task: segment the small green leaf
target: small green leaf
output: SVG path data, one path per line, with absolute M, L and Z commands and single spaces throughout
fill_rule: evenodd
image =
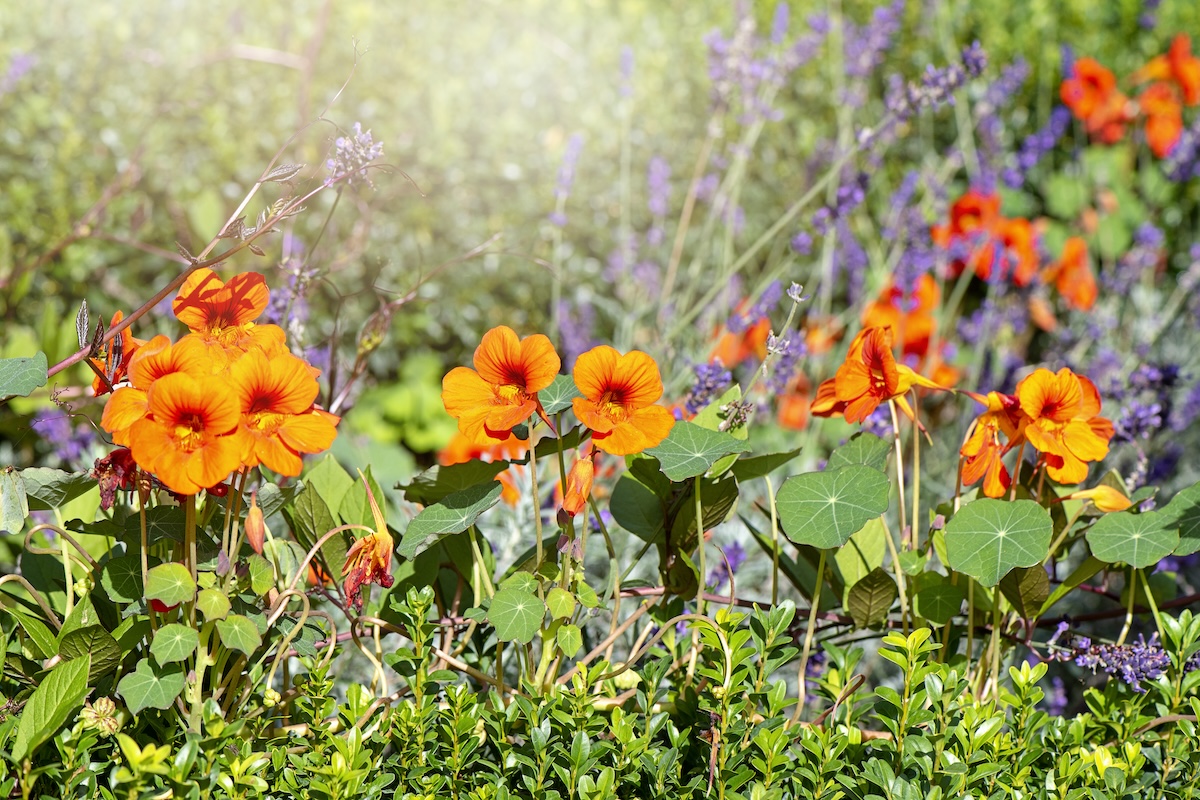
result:
M 1050 593 L 1050 584 L 1048 574 L 1042 564 L 1030 567 L 1013 569 L 999 582 L 999 588 L 1020 616 L 1025 619 L 1031 619 L 1037 615 Z
M 555 587 L 546 594 L 546 605 L 553 619 L 567 619 L 574 613 L 576 605 L 576 599 L 571 593 L 560 587 Z
M 188 626 L 176 623 L 172 623 L 164 626 L 154 633 L 150 648 L 150 652 L 157 662 L 161 664 L 184 661 L 195 652 L 199 644 L 199 635 L 197 630 Z
M 18 763 L 32 756 L 40 746 L 50 739 L 82 703 L 88 691 L 87 679 L 90 669 L 90 658 L 84 657 L 64 661 L 55 666 L 32 693 L 22 710 L 11 755 L 13 762 Z
M 1109 563 L 1123 562 L 1134 568 L 1144 568 L 1154 564 L 1174 551 L 1181 542 L 1177 518 L 1167 514 L 1164 510 L 1136 514 L 1120 512 L 1104 514 L 1085 534 L 1093 555 Z
M 777 469 L 789 463 L 798 456 L 802 449 L 800 447 L 787 451 L 740 458 L 732 467 L 732 472 L 739 482 L 743 482 L 769 475 Z
M 488 613 L 488 619 L 495 628 L 497 637 L 502 641 L 530 642 L 540 629 L 546 609 L 545 604 L 534 594 L 515 588 L 505 588 L 498 591 L 493 598 Z
M 223 592 L 217 589 L 201 589 L 198 594 L 196 607 L 203 615 L 206 622 L 225 618 L 231 609 L 231 601 Z
M 571 376 L 567 375 L 557 375 L 551 385 L 537 394 L 547 415 L 551 416 L 572 407 L 572 400 L 577 397 L 582 397 Z
M 216 626 L 222 642 L 227 648 L 240 651 L 248 656 L 252 654 L 261 646 L 262 640 L 258 629 L 250 619 L 243 615 L 233 614 L 222 620 L 217 621 Z
M 586 583 L 581 578 L 575 582 L 575 594 L 581 605 L 589 609 L 598 607 L 600 603 L 599 598 L 594 589 Z
M 865 432 L 860 432 L 851 437 L 848 442 L 835 450 L 831 455 L 824 471 L 832 471 L 846 466 L 857 465 L 869 466 L 880 470 L 884 470 L 893 441 Z
M 161 666 L 154 664 L 150 658 L 143 658 L 138 662 L 134 672 L 126 674 L 118 684 L 117 691 L 124 700 L 129 711 L 135 715 L 150 707 L 162 710 L 168 710 L 184 688 L 185 676 L 182 665 L 176 664 Z
M 357 482 L 330 453 L 322 459 L 304 474 L 305 491 L 312 491 L 322 499 L 327 509 L 334 510 L 339 508 L 345 496 Z M 337 525 L 333 524 L 321 530 L 313 530 L 318 537 Z
M 995 586 L 1003 576 L 1016 567 L 1029 567 L 1041 563 L 1046 558 L 1052 533 L 1052 523 L 1049 512 L 1032 500 L 1005 501 L 992 499 L 980 499 L 966 505 L 946 524 L 945 535 L 947 557 L 951 568 L 975 578 L 984 586 Z
M 11 466 L 0 470 L 0 533 L 16 534 L 21 532 L 29 512 L 28 500 L 24 483 L 21 472 Z
M 247 566 L 250 579 L 251 590 L 260 597 L 264 595 L 275 586 L 275 577 L 274 568 L 268 560 L 259 554 L 252 554 L 247 560 Z
M 401 540 L 398 552 L 404 558 L 413 558 L 445 536 L 462 532 L 475 523 L 479 516 L 498 502 L 503 488 L 498 482 L 476 485 L 447 496 L 441 501 L 422 510 L 409 524 Z
M 860 465 L 852 465 L 835 470 L 806 473 L 789 478 L 781 487 L 776 498 L 779 520 L 785 532 L 794 543 L 825 549 L 840 547 L 869 521 L 883 514 L 888 509 L 890 484 L 886 475 L 873 468 Z
M 678 482 L 703 474 L 724 456 L 747 451 L 750 446 L 730 434 L 706 429 L 689 422 L 676 422 L 667 438 L 659 445 L 644 452 L 659 460 L 663 473 L 673 481 Z
M 856 626 L 862 628 L 872 627 L 880 624 L 885 620 L 890 609 L 898 594 L 896 583 L 888 573 L 879 566 L 848 590 L 847 608 Z
M 0 359 L 0 397 L 13 395 L 25 397 L 48 382 L 48 364 L 46 354 L 40 352 L 30 357 Z
M 946 581 L 927 586 L 917 591 L 913 598 L 914 614 L 936 625 L 943 625 L 960 612 L 965 595 L 964 590 L 959 586 Z
M 559 628 L 556 635 L 557 644 L 559 649 L 566 658 L 571 658 L 575 656 L 582 647 L 582 635 L 579 627 L 572 624 L 566 624 Z
M 116 668 L 121 659 L 122 652 L 115 638 L 100 625 L 92 625 L 71 631 L 62 637 L 59 647 L 59 655 L 66 659 L 83 658 L 90 661 L 88 680 L 90 685 L 98 678 Z
M 167 563 L 153 567 L 148 571 L 145 597 L 149 600 L 157 600 L 168 606 L 171 606 L 194 599 L 197 587 L 185 565 L 178 563 Z
M 30 510 L 50 511 L 59 508 L 68 502 L 96 487 L 96 480 L 84 472 L 67 472 L 63 470 L 46 468 L 29 468 L 21 471 L 29 504 Z

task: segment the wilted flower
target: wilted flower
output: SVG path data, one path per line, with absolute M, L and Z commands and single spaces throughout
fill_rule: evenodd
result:
M 390 572 L 394 542 L 368 481 L 362 477 L 375 524 L 375 531 L 355 542 L 348 551 L 342 573 L 345 578 L 344 589 L 349 604 L 361 611 L 364 603 L 361 593 L 363 587 L 375 582 L 384 588 L 390 588 L 395 581 Z

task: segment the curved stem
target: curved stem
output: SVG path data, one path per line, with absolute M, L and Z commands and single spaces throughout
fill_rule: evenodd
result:
M 41 608 L 47 618 L 54 626 L 56 630 L 61 630 L 62 624 L 42 595 L 21 575 L 11 574 L 0 577 L 0 585 L 9 582 L 16 582 L 26 589 Z
M 798 696 L 796 708 L 791 719 L 791 724 L 797 724 L 800 720 L 806 699 L 806 674 L 820 601 L 822 592 L 827 554 L 826 549 L 822 548 L 819 552 L 816 581 L 810 606 L 805 638 L 802 650 L 798 675 Z

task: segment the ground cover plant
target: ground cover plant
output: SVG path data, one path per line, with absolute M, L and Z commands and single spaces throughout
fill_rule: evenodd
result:
M 11 19 L 0 100 L 7 113 L 0 276 L 5 331 L 0 351 L 0 791 L 11 797 L 560 797 L 1193 797 L 1200 782 L 1200 525 L 1197 182 L 1200 177 L 1200 13 L 1188 3 L 1065 4 L 1019 10 L 997 3 L 743 3 L 721 8 L 530 2 L 465 11 L 362 3 L 252 12 L 218 3 L 189 24 L 187 3 L 132 17 L 104 4 L 72 16 Z M 407 56 L 349 36 L 394 29 L 418 49 Z M 65 34 L 104 27 L 111 35 L 81 49 Z

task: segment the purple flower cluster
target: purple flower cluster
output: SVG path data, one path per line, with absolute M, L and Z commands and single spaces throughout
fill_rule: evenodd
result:
M 0 95 L 6 94 L 14 90 L 19 82 L 37 63 L 37 56 L 31 53 L 18 53 L 13 56 L 3 77 L 0 77 Z
M 286 284 L 272 288 L 264 317 L 266 321 L 292 331 L 302 329 L 308 318 L 309 312 L 307 297 L 312 285 L 320 273 L 314 268 L 307 268 L 301 258 L 294 257 L 287 260 L 280 268 L 287 275 Z
M 1151 30 L 1157 25 L 1157 13 L 1161 0 L 1144 0 L 1141 13 L 1138 18 L 1139 26 L 1144 30 Z
M 370 130 L 363 132 L 360 121 L 353 125 L 353 136 L 341 136 L 336 140 L 334 154 L 325 162 L 328 174 L 325 180 L 325 186 L 330 186 L 344 178 L 347 184 L 360 180 L 373 187 L 367 172 L 367 166 L 383 155 L 383 144 L 374 142 Z
M 730 317 L 726 325 L 729 331 L 735 333 L 742 333 L 761 320 L 769 317 L 771 312 L 777 307 L 783 296 L 783 290 L 780 281 L 776 280 L 770 283 L 756 302 L 743 314 L 735 314 Z
M 708 49 L 708 69 L 714 106 L 719 109 L 739 108 L 739 121 L 745 125 L 760 119 L 777 119 L 780 113 L 770 105 L 770 95 L 784 84 L 791 73 L 814 57 L 825 34 L 824 18 L 810 19 L 811 31 L 790 45 L 786 41 L 791 18 L 785 2 L 777 4 L 769 37 L 765 39 L 758 34 L 755 20 L 748 3 L 739 2 L 736 12 L 736 27 L 731 37 L 716 29 L 706 36 L 704 42 Z
M 567 141 L 559 171 L 555 190 L 556 210 L 550 214 L 548 218 L 551 223 L 559 227 L 565 226 L 567 222 L 566 214 L 560 210 L 568 197 L 575 179 L 577 164 L 582 151 L 584 140 L 582 134 L 574 133 Z
M 962 61 L 939 69 L 929 64 L 920 81 L 905 82 L 895 75 L 890 79 L 886 102 L 888 108 L 897 119 L 907 119 L 919 110 L 925 108 L 935 108 L 947 103 L 953 103 L 953 94 L 971 79 L 979 76 L 986 66 L 986 55 L 977 41 L 962 52 Z
M 1072 119 L 1070 111 L 1064 106 L 1054 107 L 1046 126 L 1026 137 L 1016 155 L 1016 165 L 1003 171 L 1003 182 L 1010 188 L 1017 189 L 1023 185 L 1027 175 L 1057 144 L 1069 128 Z
M 1183 131 L 1179 139 L 1169 152 L 1164 166 L 1168 177 L 1173 181 L 1181 183 L 1200 177 L 1200 116 L 1187 127 Z
M 813 227 L 820 235 L 827 235 L 833 223 L 845 219 L 865 201 L 867 189 L 869 188 L 869 178 L 865 173 L 855 170 L 839 184 L 835 194 L 835 199 L 832 205 L 818 209 L 813 216 Z
M 766 379 L 766 387 L 771 394 L 779 395 L 785 392 L 796 372 L 800 361 L 807 353 L 807 346 L 798 336 L 791 339 L 780 339 L 772 335 L 768 340 L 768 351 L 776 354 L 777 358 L 770 368 L 770 372 Z
M 1070 650 L 1059 653 L 1055 658 L 1062 661 L 1074 661 L 1078 666 L 1089 669 L 1094 673 L 1101 669 L 1107 673 L 1118 677 L 1136 692 L 1145 693 L 1143 682 L 1155 680 L 1164 675 L 1171 662 L 1168 654 L 1157 642 L 1157 634 L 1153 634 L 1148 642 L 1140 634 L 1137 643 L 1126 645 L 1094 645 L 1088 637 L 1076 637 Z
M 577 357 L 597 344 L 592 335 L 595 325 L 595 312 L 593 306 L 586 302 L 572 303 L 563 299 L 559 304 L 559 337 L 564 363 L 568 370 L 572 369 Z
M 1000 113 L 1016 96 L 1029 75 L 1030 69 L 1024 60 L 1019 58 L 1002 70 L 1000 76 L 989 85 L 981 98 L 975 105 L 981 162 L 980 188 L 989 192 L 995 189 L 993 176 L 1000 170 L 1001 163 L 1007 154 L 1003 136 L 1005 125 Z M 964 52 L 964 61 L 968 58 Z
M 79 467 L 85 455 L 97 441 L 97 436 L 94 430 L 87 426 L 76 426 L 72 424 L 72 416 L 68 413 L 51 413 L 34 419 L 31 423 L 32 429 L 40 435 L 46 443 L 52 446 L 52 454 L 63 466 L 74 469 Z
M 890 4 L 876 8 L 869 23 L 860 27 L 846 21 L 843 34 L 845 71 L 849 77 L 863 79 L 869 77 L 880 65 L 885 54 L 891 46 L 892 40 L 901 29 L 905 4 L 904 0 L 895 0 Z
M 685 407 L 690 414 L 695 414 L 707 406 L 725 390 L 733 381 L 732 373 L 718 360 L 710 363 L 695 364 L 694 369 L 696 380 L 686 396 Z
M 1104 271 L 1100 279 L 1105 289 L 1115 294 L 1128 295 L 1133 286 L 1139 282 L 1147 272 L 1156 269 L 1160 259 L 1165 240 L 1162 230 L 1148 222 L 1139 225 L 1134 234 L 1133 245 L 1124 255 L 1120 257 L 1112 269 Z
M 707 584 L 712 591 L 720 590 L 728 582 L 731 576 L 737 573 L 747 556 L 743 547 L 739 542 L 735 541 L 720 549 L 724 556 L 710 572 Z

